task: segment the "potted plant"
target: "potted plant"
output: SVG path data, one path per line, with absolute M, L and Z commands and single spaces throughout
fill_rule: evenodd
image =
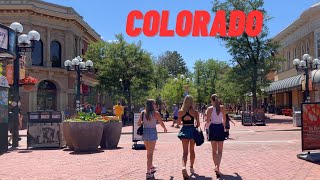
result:
M 104 129 L 100 145 L 102 149 L 103 148 L 117 148 L 121 136 L 122 128 L 122 123 L 118 117 L 114 116 L 102 116 L 101 119 L 102 119 L 104 123 Z
M 97 118 L 97 115 L 93 113 L 87 113 L 79 112 L 77 116 L 71 118 L 66 120 L 66 121 L 63 128 L 65 136 L 64 136 L 67 142 L 67 146 L 69 143 L 69 148 L 74 148 L 74 151 L 97 151 L 100 144 L 103 132 L 104 127 L 104 123 L 100 120 L 102 119 Z
M 25 78 L 20 80 L 19 83 L 19 84 L 23 86 L 23 88 L 27 91 L 31 91 L 34 87 L 34 85 L 38 83 L 38 79 L 30 76 L 26 76 Z

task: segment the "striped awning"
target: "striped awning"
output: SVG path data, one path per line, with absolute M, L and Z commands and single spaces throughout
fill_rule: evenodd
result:
M 269 93 L 274 92 L 282 92 L 290 90 L 297 87 L 301 85 L 301 80 L 302 74 L 300 74 L 292 77 L 277 81 L 271 83 L 269 87 L 265 88 L 265 91 Z

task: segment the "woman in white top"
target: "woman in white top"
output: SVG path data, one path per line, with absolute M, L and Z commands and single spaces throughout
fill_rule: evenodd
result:
M 212 149 L 213 160 L 215 165 L 215 171 L 218 179 L 221 175 L 220 168 L 219 170 L 222 157 L 223 145 L 225 138 L 225 132 L 224 134 L 225 128 L 225 113 L 224 108 L 221 104 L 220 102 L 221 102 L 216 94 L 211 95 L 211 102 L 212 106 L 210 106 L 207 110 L 207 117 L 206 121 L 209 134 L 208 136 L 208 140 L 211 141 Z

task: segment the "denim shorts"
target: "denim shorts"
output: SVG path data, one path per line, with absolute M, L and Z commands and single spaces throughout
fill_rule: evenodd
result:
M 142 141 L 156 141 L 158 138 L 157 133 L 157 129 L 155 128 L 144 128 L 142 137 Z

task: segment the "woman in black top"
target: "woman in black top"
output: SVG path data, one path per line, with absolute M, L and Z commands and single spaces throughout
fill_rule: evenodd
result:
M 187 160 L 189 151 L 190 151 L 190 171 L 193 175 L 194 171 L 193 167 L 195 159 L 195 155 L 194 146 L 195 148 L 194 134 L 196 130 L 196 127 L 200 127 L 199 114 L 197 110 L 195 110 L 192 96 L 188 95 L 187 95 L 184 100 L 181 110 L 178 113 L 178 119 L 177 124 L 180 125 L 182 124 L 183 126 L 180 131 L 178 135 L 179 139 L 181 139 L 183 148 L 183 159 L 182 157 L 183 162 L 182 173 L 184 178 L 188 178 L 189 176 L 186 169 Z

